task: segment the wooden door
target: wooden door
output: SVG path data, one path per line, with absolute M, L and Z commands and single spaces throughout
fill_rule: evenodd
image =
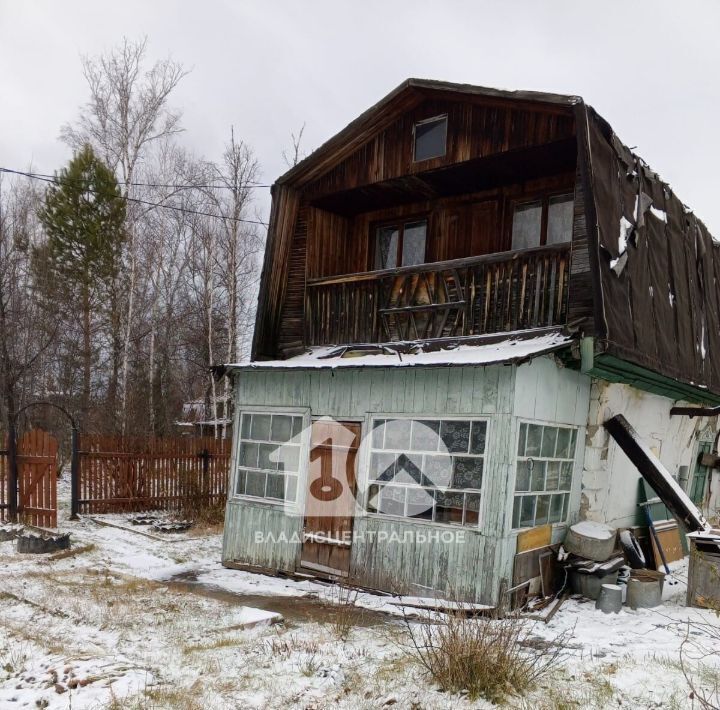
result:
M 331 577 L 347 577 L 349 572 L 356 488 L 356 460 L 360 439 L 360 424 L 355 423 L 320 420 L 312 423 L 310 460 L 305 510 L 303 543 L 300 566 Z
M 45 431 L 34 429 L 25 433 L 19 441 L 17 447 L 18 501 L 18 512 L 23 522 L 40 527 L 57 527 L 57 457 L 58 441 Z

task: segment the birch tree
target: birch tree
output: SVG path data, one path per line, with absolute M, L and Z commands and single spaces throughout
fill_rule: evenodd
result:
M 61 137 L 73 148 L 88 142 L 116 173 L 121 183 L 124 197 L 141 197 L 143 187 L 135 185 L 143 162 L 157 143 L 181 132 L 181 112 L 170 108 L 170 96 L 187 72 L 181 64 L 170 59 L 158 60 L 147 70 L 147 38 L 134 42 L 125 38 L 120 45 L 106 54 L 82 59 L 83 71 L 90 90 L 90 98 L 76 122 L 62 128 Z M 116 408 L 115 394 L 119 385 L 120 395 L 119 417 L 121 430 L 125 432 L 127 425 L 127 401 L 131 342 L 135 325 L 139 266 L 137 249 L 138 225 L 142 212 L 141 205 L 131 204 L 127 212 L 126 225 L 127 241 L 125 258 L 127 263 L 125 288 L 117 283 L 115 300 L 117 312 L 114 322 L 117 331 L 113 333 L 113 366 L 109 391 L 110 407 Z

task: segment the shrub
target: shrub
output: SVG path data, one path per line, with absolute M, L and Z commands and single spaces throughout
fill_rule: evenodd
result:
M 559 637 L 550 642 L 531 637 L 532 624 L 518 616 L 510 616 L 503 618 L 471 617 L 461 605 L 454 611 L 430 614 L 417 623 L 405 617 L 410 643 L 410 652 L 415 661 L 447 692 L 466 691 L 471 700 L 481 696 L 496 704 L 511 695 L 521 695 L 533 688 L 542 677 L 550 673 L 558 667 L 565 646 L 566 636 Z

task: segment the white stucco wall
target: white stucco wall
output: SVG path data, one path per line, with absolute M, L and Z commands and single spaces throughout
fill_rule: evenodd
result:
M 676 477 L 680 466 L 689 466 L 691 474 L 697 454 L 698 437 L 701 433 L 707 436 L 717 430 L 717 418 L 692 418 L 681 416 L 670 416 L 670 408 L 677 403 L 664 397 L 644 392 L 628 385 L 594 380 L 591 387 L 582 482 L 580 517 L 609 524 L 615 527 L 635 525 L 637 512 L 639 473 L 603 427 L 603 422 L 617 414 L 623 414 L 630 423 L 671 473 Z M 717 487 L 718 479 L 715 473 L 713 484 Z

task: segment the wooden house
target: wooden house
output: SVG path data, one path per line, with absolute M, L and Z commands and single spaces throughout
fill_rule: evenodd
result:
M 627 528 L 636 524 L 638 475 L 601 426 L 611 414 L 624 413 L 672 472 L 684 468 L 689 487 L 706 499 L 713 473 L 694 463 L 713 443 L 716 419 L 670 416 L 673 403 L 720 404 L 720 249 L 700 222 L 646 164 L 623 145 L 606 122 L 578 96 L 506 91 L 410 78 L 275 182 L 251 361 L 224 366 L 235 381 L 234 457 L 222 557 L 225 565 L 344 578 L 365 587 L 416 595 L 451 595 L 494 605 L 502 588 L 517 580 L 518 537 L 539 529 L 545 542 L 562 540 L 567 524 L 584 517 Z

